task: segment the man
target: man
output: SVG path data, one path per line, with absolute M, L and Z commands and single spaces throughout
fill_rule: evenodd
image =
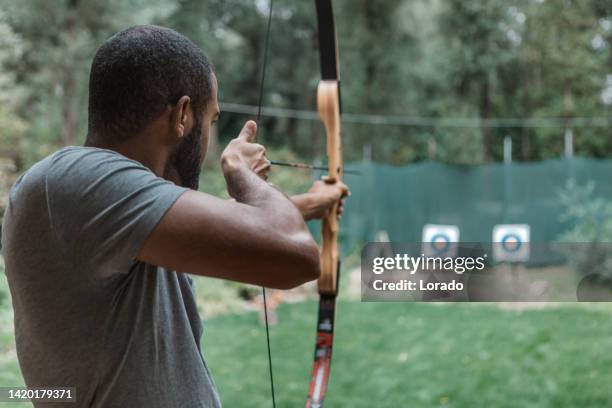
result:
M 211 126 L 219 117 L 216 77 L 203 52 L 185 37 L 167 28 L 140 25 L 116 34 L 100 47 L 92 63 L 89 88 L 89 117 L 86 147 L 67 147 L 42 160 L 19 178 L 12 190 L 4 224 L 3 244 L 7 275 L 14 305 L 17 352 L 25 381 L 29 387 L 76 387 L 77 404 L 65 404 L 74 407 L 220 407 L 220 402 L 199 345 L 202 329 L 189 276 L 178 271 L 285 289 L 319 277 L 318 250 L 303 220 L 322 216 L 348 193 L 345 185 L 317 182 L 307 194 L 290 199 L 264 181 L 270 166 L 262 146 L 254 143 L 256 124 L 250 120 L 222 154 L 221 165 L 232 201 L 224 200 L 196 191 Z

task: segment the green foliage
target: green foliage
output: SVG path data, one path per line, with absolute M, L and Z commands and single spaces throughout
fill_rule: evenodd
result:
M 0 284 L 0 309 L 4 307 L 7 300 L 9 296 L 8 286 L 5 281 L 6 279 L 5 273 L 4 262 L 2 257 L 0 257 L 0 279 L 2 279 L 3 283 L 4 284 Z
M 24 381 L 20 371 L 19 365 L 16 357 L 14 331 L 13 326 L 13 312 L 10 300 L 9 288 L 4 270 L 4 262 L 2 257 L 0 257 L 0 387 L 19 387 L 24 386 Z M 3 407 L 12 408 L 24 407 L 24 403 L 17 403 L 13 404 L 7 403 L 3 403 Z
M 340 52 L 344 111 L 442 120 L 435 125 L 381 126 L 346 122 L 344 128 L 345 154 L 348 159 L 360 159 L 365 148 L 375 161 L 400 164 L 431 158 L 458 164 L 474 164 L 501 160 L 503 136 L 512 135 L 515 145 L 515 160 L 537 160 L 559 156 L 563 150 L 564 126 L 550 127 L 499 128 L 462 126 L 458 118 L 606 117 L 612 113 L 612 81 L 609 70 L 612 59 L 612 6 L 603 0 L 565 1 L 484 0 L 480 1 L 381 0 L 367 1 L 339 0 L 334 2 Z M 0 121 L 19 128 L 2 127 L 2 138 L 14 147 L 18 145 L 26 165 L 61 146 L 83 141 L 86 125 L 87 77 L 89 64 L 97 47 L 114 32 L 134 24 L 151 23 L 166 25 L 185 33 L 204 49 L 215 64 L 221 101 L 257 105 L 259 93 L 268 3 L 243 0 L 166 0 L 51 2 L 44 0 L 0 1 L 0 89 L 4 100 L 12 100 L 13 108 L 0 107 Z M 313 2 L 275 1 L 264 91 L 264 105 L 311 110 L 315 108 L 315 89 L 319 78 L 316 23 Z M 310 162 L 325 156 L 325 137 L 319 123 L 291 118 L 264 117 L 259 128 L 265 144 L 272 149 L 289 148 L 300 161 Z M 611 157 L 612 143 L 605 127 L 574 128 L 576 154 L 594 157 Z M 221 145 L 235 135 L 249 115 L 224 113 L 219 124 Z
M 27 122 L 15 115 L 14 111 L 19 100 L 22 96 L 23 90 L 21 87 L 15 86 L 16 74 L 8 70 L 1 68 L 21 57 L 23 50 L 23 44 L 21 39 L 13 30 L 8 21 L 6 10 L 0 9 L 0 151 L 7 155 L 14 157 L 18 155 L 19 147 L 24 135 L 28 129 Z
M 10 112 L 13 122 L 28 125 L 20 127 L 18 137 L 23 143 L 12 143 L 7 138 L 11 132 L 3 130 L 1 143 L 11 143 L 17 149 L 24 168 L 61 146 L 78 144 L 84 140 L 87 120 L 87 88 L 90 63 L 97 48 L 105 39 L 115 32 L 132 25 L 158 22 L 168 16 L 176 7 L 176 2 L 143 0 L 122 1 L 110 0 L 103 2 L 91 0 L 50 2 L 45 0 L 26 0 L 18 2 L 7 0 L 0 0 L 0 33 L 7 32 L 3 25 L 10 27 L 12 51 L 10 57 L 3 58 L 6 52 L 4 47 L 0 47 L 0 88 L 4 99 L 10 99 L 12 103 Z M 2 87 L 2 80 L 6 77 L 13 78 L 9 86 Z M 3 44 L 9 41 L 4 37 Z
M 561 220 L 573 226 L 559 237 L 561 242 L 570 243 L 565 247 L 568 260 L 576 271 L 585 275 L 596 271 L 601 275 L 612 276 L 612 255 L 609 248 L 612 243 L 612 202 L 595 195 L 595 184 L 590 182 L 583 186 L 578 186 L 574 180 L 569 180 L 564 190 L 560 192 L 559 198 L 565 210 Z
M 570 179 L 567 183 L 565 189 L 559 193 L 560 200 L 565 209 L 561 221 L 570 223 L 574 226 L 560 237 L 564 242 L 612 242 L 612 202 L 600 197 L 595 194 L 595 185 L 592 181 L 584 185 L 577 185 L 574 179 Z

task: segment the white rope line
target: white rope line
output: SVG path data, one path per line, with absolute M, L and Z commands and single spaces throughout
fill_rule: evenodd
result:
M 461 117 L 452 117 L 440 118 L 369 114 L 349 113 L 343 113 L 342 117 L 344 122 L 372 125 L 387 125 L 407 127 L 421 127 L 488 128 L 603 128 L 612 127 L 612 117 L 571 117 L 567 118 L 553 117 L 529 118 L 490 118 L 486 119 Z M 304 120 L 319 120 L 318 114 L 314 111 L 271 107 L 262 107 L 261 115 L 266 117 L 289 118 Z M 225 102 L 220 103 L 222 112 L 251 115 L 258 115 L 258 106 Z

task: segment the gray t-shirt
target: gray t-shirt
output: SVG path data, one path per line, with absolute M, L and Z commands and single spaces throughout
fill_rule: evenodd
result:
M 76 387 L 77 403 L 47 404 L 43 406 L 94 407 L 133 407 L 162 408 L 221 407 L 218 395 L 200 349 L 202 326 L 196 307 L 192 280 L 185 274 L 137 261 L 136 256 L 147 237 L 174 202 L 186 190 L 158 177 L 139 163 L 110 150 L 85 147 L 69 147 L 56 152 L 35 165 L 18 179 L 11 191 L 3 225 L 2 246 L 15 315 L 15 329 L 18 359 L 27 385 L 31 387 Z

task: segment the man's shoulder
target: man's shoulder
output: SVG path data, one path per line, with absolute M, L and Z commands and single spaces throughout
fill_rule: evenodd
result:
M 115 151 L 91 147 L 70 146 L 60 149 L 41 160 L 20 176 L 11 188 L 10 195 L 12 202 L 21 204 L 30 200 L 46 202 L 52 198 L 58 199 L 63 196 L 70 199 L 83 194 L 88 187 L 106 181 L 114 184 L 130 178 L 144 175 L 148 177 L 154 176 L 149 169 L 138 162 L 128 158 Z
M 82 170 L 83 168 L 92 167 L 92 169 L 100 169 L 109 166 L 135 166 L 143 169 L 147 169 L 143 165 L 136 161 L 128 158 L 115 151 L 101 148 L 82 146 L 70 146 L 59 150 L 44 159 L 38 163 L 48 162 L 49 170 L 58 169 Z

